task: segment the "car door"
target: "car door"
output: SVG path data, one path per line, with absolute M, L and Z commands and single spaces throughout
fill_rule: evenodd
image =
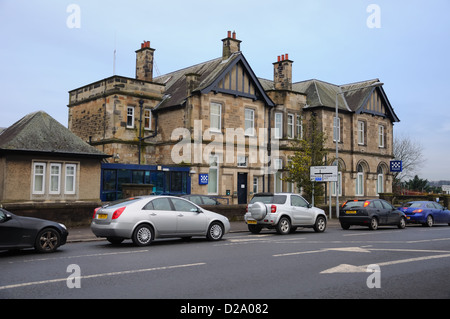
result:
M 169 198 L 164 197 L 154 199 L 144 206 L 143 210 L 147 218 L 151 221 L 159 235 L 162 236 L 175 235 L 177 228 L 177 211 L 173 210 Z
M 400 221 L 400 216 L 398 211 L 389 203 L 383 200 L 379 200 L 382 204 L 383 205 L 386 217 L 386 224 L 390 224 L 390 225 L 394 224 L 398 224 Z
M 313 214 L 312 210 L 308 207 L 308 202 L 300 196 L 296 195 L 291 195 L 291 213 L 293 221 L 293 225 L 307 225 L 312 224 L 313 220 Z
M 187 234 L 185 235 L 194 234 L 202 234 L 206 233 L 207 218 L 200 208 L 185 200 L 177 198 L 171 198 L 174 208 L 177 214 L 177 234 L 180 235 Z
M 436 223 L 445 223 L 446 220 L 444 214 L 444 208 L 439 204 L 434 202 L 430 203 L 434 206 L 434 210 L 435 220 Z
M 15 216 L 0 208 L 0 246 L 4 247 L 8 247 L 18 245 L 21 241 L 23 234 L 22 226 L 18 219 L 14 218 Z M 7 214 L 10 216 L 8 218 Z
M 385 208 L 380 200 L 373 200 L 372 203 L 372 208 L 375 214 L 378 215 L 379 223 L 380 224 L 388 224 L 388 209 Z

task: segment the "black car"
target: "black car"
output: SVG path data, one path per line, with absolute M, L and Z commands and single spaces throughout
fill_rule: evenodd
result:
M 54 252 L 57 248 L 66 243 L 68 232 L 64 225 L 54 222 L 36 218 L 17 216 L 1 208 L 0 209 L 0 250 L 6 250 L 28 248 L 35 248 L 37 251 L 45 253 Z
M 402 230 L 406 225 L 406 215 L 392 206 L 391 204 L 384 200 L 378 199 L 357 199 L 353 200 L 349 200 L 342 205 L 339 215 L 339 220 L 343 229 L 348 229 L 352 225 L 368 226 L 372 230 L 376 230 L 379 225 L 395 225 Z

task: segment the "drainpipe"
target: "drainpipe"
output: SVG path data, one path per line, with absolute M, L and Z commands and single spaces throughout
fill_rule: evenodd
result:
M 150 109 L 151 115 L 152 113 L 152 119 L 154 116 L 155 120 L 155 127 L 154 131 L 151 135 L 143 137 L 142 136 L 142 123 L 143 103 L 145 101 L 141 100 L 139 101 L 140 107 L 140 118 L 139 139 L 139 166 L 141 163 L 141 151 L 142 141 L 146 140 L 147 139 L 156 137 L 158 133 L 158 117 L 157 113 L 152 112 L 157 109 L 166 99 L 170 97 L 170 95 L 165 95 L 162 100 L 154 109 Z

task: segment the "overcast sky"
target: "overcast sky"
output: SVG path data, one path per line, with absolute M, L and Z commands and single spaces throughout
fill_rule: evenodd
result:
M 0 113 L 0 127 L 7 127 L 29 113 L 42 109 L 67 127 L 69 91 L 113 75 L 114 50 L 116 50 L 116 75 L 135 77 L 135 52 L 144 40 L 151 41 L 151 47 L 155 48 L 156 76 L 219 57 L 222 53 L 222 40 L 229 30 L 236 31 L 243 52 L 257 77 L 273 79 L 273 65 L 278 55 L 288 53 L 293 64 L 293 81 L 297 82 L 314 78 L 336 84 L 343 84 L 379 78 L 392 105 L 401 122 L 394 125 L 394 134 L 407 136 L 423 146 L 426 161 L 418 175 L 429 180 L 450 179 L 450 112 L 446 94 L 450 89 L 449 43 L 450 39 L 450 0 L 415 1 L 411 0 L 343 0 L 229 0 L 225 1 L 209 0 L 130 0 L 126 1 L 0 0 Z

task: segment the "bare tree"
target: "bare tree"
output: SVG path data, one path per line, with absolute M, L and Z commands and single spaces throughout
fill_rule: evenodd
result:
M 411 178 L 423 165 L 425 163 L 425 159 L 423 153 L 423 146 L 418 142 L 412 140 L 409 136 L 401 135 L 394 138 L 393 149 L 394 156 L 396 160 L 401 160 L 402 162 L 403 172 L 399 173 L 394 173 L 394 187 L 399 185 L 403 179 L 407 178 L 407 177 Z

